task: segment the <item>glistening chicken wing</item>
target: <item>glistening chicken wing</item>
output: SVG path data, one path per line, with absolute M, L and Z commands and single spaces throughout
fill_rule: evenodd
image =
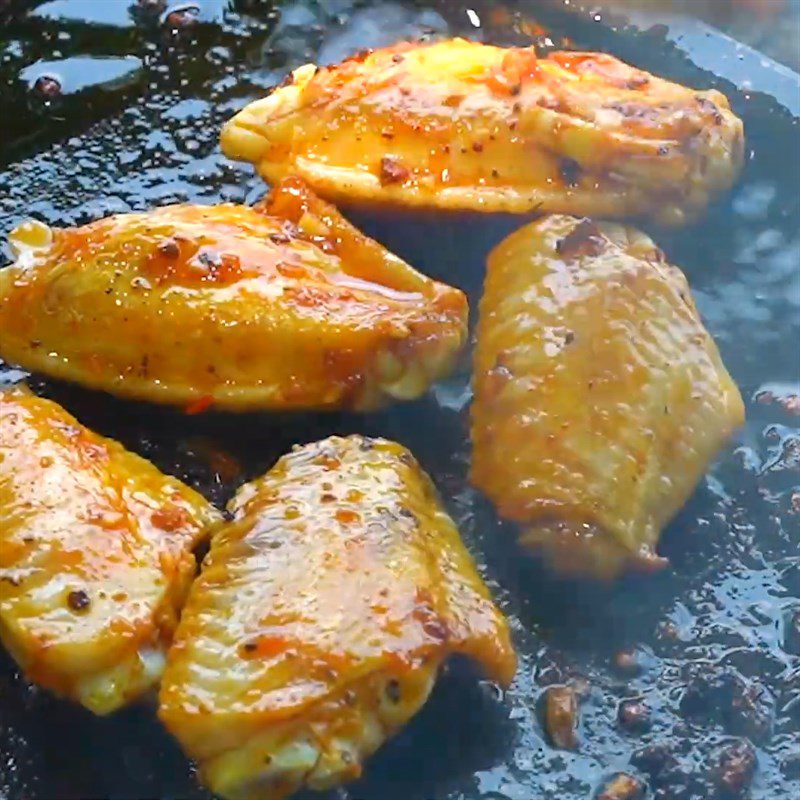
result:
M 430 44 L 401 44 L 357 56 L 330 68 L 307 65 L 295 71 L 288 83 L 238 112 L 223 128 L 220 145 L 230 157 L 252 162 L 269 182 L 291 173 L 304 177 L 319 193 L 342 200 L 493 212 L 558 212 L 611 217 L 647 215 L 671 225 L 699 216 L 711 200 L 732 186 L 743 161 L 743 127 L 719 91 L 697 91 L 663 80 L 602 53 L 558 52 L 539 58 L 533 48 L 505 48 L 454 39 Z
M 197 567 L 192 550 L 209 533 L 221 516 L 200 495 L 118 444 L 89 431 L 57 404 L 19 388 L 0 392 L 0 639 L 31 680 L 83 704 L 98 715 L 111 712 L 158 684 L 178 615 Z
M 418 711 L 429 695 L 441 664 L 451 653 L 463 653 L 478 661 L 493 679 L 508 685 L 516 669 L 507 623 L 492 602 L 452 522 L 439 503 L 434 487 L 407 450 L 391 441 L 353 437 L 334 437 L 296 449 L 262 478 L 243 487 L 231 503 L 234 520 L 216 534 L 182 616 L 161 689 L 160 717 L 191 757 L 199 761 L 201 774 L 211 790 L 230 800 L 280 800 L 303 786 L 321 790 L 358 777 L 364 760 Z
M 698 314 L 682 272 L 664 261 L 664 256 L 648 237 L 634 229 L 553 215 L 519 229 L 490 253 L 477 333 L 474 380 L 472 481 L 495 503 L 501 515 L 522 525 L 522 542 L 543 551 L 559 570 L 611 577 L 628 566 L 655 568 L 663 561 L 654 552 L 661 529 L 686 501 L 714 456 L 743 418 L 743 402 Z
M 356 230 L 332 207 L 315 198 L 300 181 L 288 179 L 257 207 L 175 205 L 147 213 L 113 216 L 76 229 L 52 230 L 36 222 L 23 225 L 12 234 L 11 243 L 19 255 L 16 264 L 0 272 L 0 357 L 28 368 L 126 397 L 183 405 L 197 411 L 212 405 L 221 409 L 372 408 L 388 400 L 415 398 L 449 369 L 466 336 L 467 304 L 462 292 L 429 279 Z

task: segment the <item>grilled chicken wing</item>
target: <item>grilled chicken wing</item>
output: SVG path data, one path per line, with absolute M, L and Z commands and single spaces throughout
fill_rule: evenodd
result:
M 211 789 L 227 799 L 280 800 L 304 785 L 319 790 L 359 776 L 362 762 L 421 708 L 432 688 L 439 667 L 450 653 L 463 653 L 477 660 L 494 679 L 507 685 L 516 670 L 507 624 L 490 598 L 450 518 L 440 506 L 431 482 L 404 447 L 381 439 L 332 438 L 296 449 L 262 478 L 243 487 L 230 504 L 235 520 L 218 531 L 184 610 L 162 684 L 160 717 L 192 758 L 198 759 L 203 777 Z
M 295 71 L 289 83 L 245 107 L 224 126 L 220 142 L 227 156 L 252 162 L 270 182 L 292 172 L 303 177 L 321 194 L 346 200 L 492 212 L 559 212 L 610 217 L 649 215 L 664 223 L 677 224 L 698 216 L 713 197 L 730 188 L 741 167 L 743 155 L 743 123 L 731 112 L 726 98 L 717 91 L 695 91 L 643 72 L 602 53 L 557 52 L 538 59 L 533 48 L 503 48 L 455 39 L 432 44 L 400 44 L 321 69 L 309 64 Z
M 19 388 L 0 393 L 0 638 L 31 680 L 79 702 L 97 714 L 110 713 L 157 684 L 164 665 L 164 656 L 196 567 L 192 550 L 210 531 L 220 516 L 202 497 L 177 480 L 163 475 L 150 463 L 86 429 L 58 405 Z
M 426 278 L 351 226 L 335 209 L 316 198 L 300 181 L 288 179 L 259 207 L 173 205 L 147 213 L 114 216 L 76 229 L 54 230 L 29 222 L 12 233 L 11 242 L 19 254 L 16 264 L 0 272 L 0 356 L 28 368 L 127 397 L 191 406 L 196 411 L 213 404 L 220 409 L 371 408 L 390 398 L 415 398 L 448 370 L 465 337 L 467 308 L 462 292 Z
M 743 420 L 743 402 L 696 310 L 683 273 L 668 264 L 650 239 L 634 229 L 553 215 L 519 229 L 491 252 L 477 333 L 472 420 L 473 453 L 472 480 L 496 504 L 501 515 L 523 525 L 522 543 L 542 549 L 559 570 L 611 577 L 629 565 L 655 569 L 661 561 L 653 552 L 661 529 L 685 502 L 721 445 Z

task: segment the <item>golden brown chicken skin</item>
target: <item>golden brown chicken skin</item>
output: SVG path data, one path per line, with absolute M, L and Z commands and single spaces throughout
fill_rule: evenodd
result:
M 269 182 L 291 173 L 300 175 L 322 195 L 347 201 L 494 212 L 557 212 L 605 217 L 651 216 L 666 224 L 679 224 L 699 216 L 711 200 L 731 187 L 743 160 L 743 127 L 718 91 L 697 91 L 660 79 L 602 53 L 558 52 L 539 58 L 533 48 L 504 48 L 455 39 L 429 44 L 402 43 L 320 69 L 310 64 L 295 71 L 287 84 L 242 109 L 223 128 L 220 145 L 229 157 L 252 162 Z
M 521 524 L 521 542 L 542 552 L 562 572 L 611 577 L 629 567 L 654 570 L 664 563 L 654 552 L 662 528 L 684 504 L 719 449 L 744 419 L 743 402 L 698 314 L 682 272 L 664 261 L 664 256 L 648 237 L 634 229 L 553 215 L 523 227 L 497 246 L 489 258 L 474 361 L 473 446 L 472 481 L 495 503 L 501 516 Z
M 227 410 L 268 409 L 371 409 L 391 399 L 413 399 L 448 371 L 466 336 L 467 304 L 462 292 L 428 279 L 352 227 L 333 207 L 317 199 L 299 180 L 287 179 L 258 207 L 175 205 L 147 213 L 113 216 L 79 228 L 52 230 L 34 222 L 22 226 L 10 236 L 19 260 L 0 274 L 0 356 L 23 367 L 126 397 L 187 406 L 196 412 L 210 406 Z
M 229 800 L 281 800 L 300 788 L 324 789 L 358 777 L 364 760 L 421 708 L 433 687 L 439 667 L 452 653 L 463 653 L 479 662 L 489 676 L 505 686 L 513 678 L 516 662 L 506 622 L 493 603 L 453 523 L 440 504 L 431 482 L 407 450 L 391 441 L 353 436 L 326 440 L 295 449 L 262 478 L 242 487 L 230 506 L 234 519 L 216 534 L 182 616 L 160 691 L 160 717 L 190 756 L 199 762 L 202 778 L 214 792 Z
M 198 494 L 119 445 L 86 429 L 61 407 L 19 388 L 0 392 L 0 639 L 32 681 L 83 704 L 96 714 L 108 714 L 157 685 L 178 616 L 197 566 L 191 550 L 208 534 L 221 516 Z

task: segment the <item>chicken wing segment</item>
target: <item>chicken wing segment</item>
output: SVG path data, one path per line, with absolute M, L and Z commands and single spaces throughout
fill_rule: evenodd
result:
M 559 570 L 610 577 L 628 566 L 656 568 L 661 561 L 653 552 L 662 528 L 687 500 L 709 463 L 744 416 L 742 400 L 696 310 L 683 273 L 666 263 L 663 255 L 648 237 L 634 229 L 553 215 L 519 229 L 490 253 L 477 333 L 474 378 L 472 481 L 495 503 L 501 515 L 522 525 L 522 543 L 541 549 Z
M 161 689 L 160 717 L 191 757 L 199 760 L 202 776 L 213 791 L 230 800 L 280 800 L 303 786 L 321 790 L 359 776 L 362 762 L 421 708 L 432 688 L 439 666 L 451 653 L 463 653 L 478 661 L 492 678 L 505 685 L 512 680 L 516 663 L 506 622 L 492 602 L 452 522 L 439 503 L 433 485 L 407 450 L 390 441 L 353 436 L 326 440 L 295 449 L 262 478 L 243 487 L 229 506 L 235 519 L 216 534 L 182 616 Z
M 56 404 L 17 388 L 0 393 L 0 638 L 31 680 L 79 702 L 97 714 L 111 713 L 158 683 L 177 618 L 197 566 L 191 550 L 208 534 L 220 516 L 200 495 L 118 444 L 92 433 Z
M 402 43 L 320 69 L 310 64 L 295 70 L 289 82 L 236 114 L 223 128 L 220 145 L 229 157 L 252 162 L 269 182 L 291 173 L 299 175 L 323 195 L 344 200 L 492 212 L 558 212 L 609 217 L 651 216 L 666 224 L 678 224 L 698 216 L 713 198 L 731 187 L 743 161 L 743 127 L 718 91 L 697 91 L 660 79 L 602 53 L 558 52 L 538 59 L 533 48 L 504 48 L 454 39 L 431 44 Z
M 173 205 L 147 213 L 113 216 L 79 228 L 52 230 L 38 223 L 27 223 L 12 233 L 11 242 L 19 255 L 16 264 L 0 271 L 0 356 L 25 367 L 123 396 L 200 408 L 212 405 L 222 409 L 372 408 L 390 399 L 413 399 L 448 371 L 466 336 L 467 301 L 460 291 L 428 279 L 352 227 L 335 209 L 319 200 L 298 180 L 288 179 L 257 207 Z

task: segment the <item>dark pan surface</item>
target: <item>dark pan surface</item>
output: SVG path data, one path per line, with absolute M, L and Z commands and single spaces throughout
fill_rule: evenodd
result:
M 798 120 L 766 95 L 749 95 L 697 68 L 659 34 L 616 33 L 590 20 L 540 11 L 535 20 L 477 6 L 482 25 L 475 27 L 459 3 L 353 2 L 349 0 L 286 2 L 280 10 L 258 0 L 200 2 L 199 20 L 172 17 L 177 33 L 162 23 L 157 2 L 130 0 L 56 0 L 15 4 L 0 2 L 0 97 L 3 130 L 0 154 L 0 233 L 29 215 L 60 226 L 81 223 L 106 214 L 179 201 L 254 201 L 264 189 L 248 168 L 222 160 L 216 143 L 219 126 L 232 112 L 317 52 L 324 62 L 404 36 L 453 32 L 505 42 L 603 49 L 691 86 L 723 89 L 745 120 L 750 156 L 741 184 L 700 226 L 677 232 L 651 231 L 673 260 L 686 271 L 702 312 L 748 402 L 748 424 L 668 531 L 661 548 L 674 567 L 658 577 L 631 579 L 611 589 L 555 580 L 515 548 L 511 530 L 499 525 L 490 508 L 466 485 L 468 367 L 422 402 L 366 417 L 265 415 L 192 417 L 33 379 L 34 387 L 60 401 L 85 423 L 120 440 L 222 504 L 242 481 L 263 472 L 288 446 L 334 433 L 364 432 L 392 437 L 411 447 L 437 483 L 472 550 L 512 619 L 521 659 L 518 679 L 504 697 L 456 663 L 442 679 L 426 709 L 370 763 L 364 781 L 321 800 L 584 800 L 620 769 L 640 776 L 659 800 L 720 799 L 725 758 L 747 738 L 759 762 L 751 793 L 756 800 L 794 800 L 800 796 L 800 183 Z M 143 706 L 100 721 L 27 685 L 4 656 L 0 656 L 0 796 L 3 800 L 205 798 L 178 749 Z M 475 306 L 485 252 L 518 221 L 449 217 L 361 214 L 356 221 L 417 266 L 467 289 Z M 538 716 L 537 699 L 549 683 L 582 680 L 590 687 L 581 708 L 580 747 L 574 754 L 549 748 Z M 625 733 L 616 722 L 618 702 L 641 696 L 652 710 L 652 727 L 642 734 Z M 48 101 L 32 85 L 53 59 L 61 59 L 62 92 Z M 86 55 L 116 57 L 87 69 L 72 59 Z M 615 655 L 631 651 L 638 669 L 620 669 Z M 1 368 L 6 383 L 25 376 L 10 368 Z

